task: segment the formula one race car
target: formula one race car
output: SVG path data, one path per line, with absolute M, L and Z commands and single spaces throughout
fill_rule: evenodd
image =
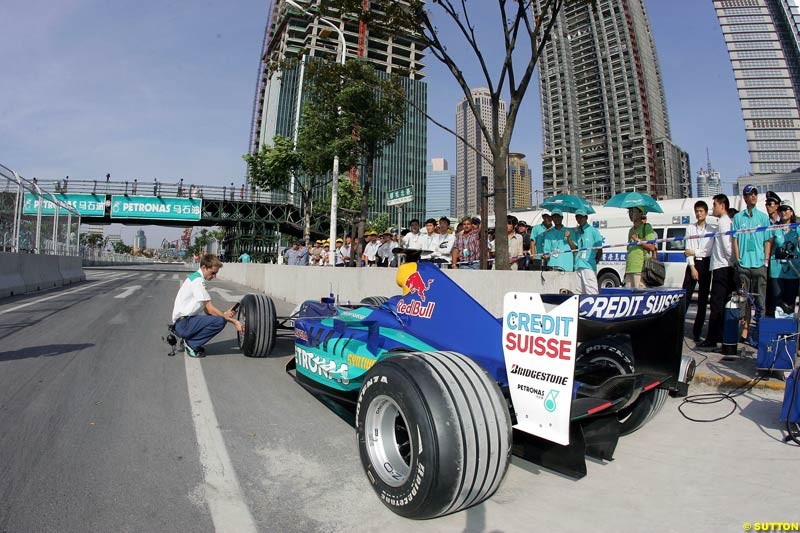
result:
M 503 318 L 494 317 L 441 270 L 426 262 L 408 262 L 398 267 L 397 280 L 402 296 L 366 298 L 360 305 L 337 305 L 333 297 L 303 303 L 291 317 L 278 318 L 269 296 L 251 293 L 243 299 L 239 317 L 246 327 L 239 344 L 247 356 L 266 356 L 273 346 L 277 329 L 293 327 L 296 354 L 287 367 L 303 387 L 354 408 L 359 450 L 363 466 L 380 499 L 395 513 L 414 519 L 432 518 L 462 510 L 486 500 L 498 489 L 509 464 L 511 453 L 577 478 L 586 474 L 585 455 L 610 461 L 620 435 L 636 431 L 658 412 L 670 392 L 685 395 L 694 371 L 694 361 L 682 355 L 684 296 L 683 290 L 616 290 L 598 295 L 543 295 L 511 293 L 506 296 Z

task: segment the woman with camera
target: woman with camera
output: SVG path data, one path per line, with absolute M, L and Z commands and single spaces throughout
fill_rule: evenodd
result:
M 781 307 L 785 313 L 790 314 L 794 312 L 795 302 L 800 284 L 800 264 L 797 228 L 774 229 L 774 242 L 772 256 L 770 262 L 770 271 L 768 292 L 772 294 L 766 309 L 766 316 L 775 317 L 776 307 Z M 779 205 L 780 224 L 794 224 L 797 220 L 792 205 L 785 200 Z

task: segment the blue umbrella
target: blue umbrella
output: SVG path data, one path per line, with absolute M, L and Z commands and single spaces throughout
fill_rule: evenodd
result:
M 627 209 L 635 207 L 642 207 L 646 213 L 649 212 L 663 213 L 664 212 L 660 205 L 651 196 L 638 192 L 625 192 L 617 194 L 604 204 L 607 207 L 614 207 Z
M 559 209 L 564 212 L 574 213 L 578 210 L 583 210 L 588 214 L 592 214 L 596 213 L 590 204 L 584 199 L 575 195 L 563 194 L 559 194 L 548 199 L 541 204 L 541 208 L 550 210 Z

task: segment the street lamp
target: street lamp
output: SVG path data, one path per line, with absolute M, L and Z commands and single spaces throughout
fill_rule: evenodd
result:
M 337 231 L 338 189 L 339 161 L 338 155 L 335 154 L 333 164 L 333 179 L 331 189 L 331 203 L 330 224 L 329 241 L 330 243 L 328 261 L 329 266 L 335 266 L 335 246 Z M 347 44 L 343 32 L 333 23 L 326 19 L 321 17 L 317 17 L 319 21 L 328 26 L 337 33 L 340 47 L 341 57 L 337 57 L 342 66 L 345 64 L 347 52 Z M 303 7 L 293 0 L 285 0 L 286 3 L 300 10 L 305 14 L 312 15 L 307 9 Z

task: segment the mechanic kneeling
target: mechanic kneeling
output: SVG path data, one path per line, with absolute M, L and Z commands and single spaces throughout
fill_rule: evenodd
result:
M 224 328 L 226 321 L 232 323 L 241 334 L 244 328 L 234 317 L 235 311 L 231 309 L 223 313 L 212 304 L 210 296 L 206 288 L 206 282 L 214 278 L 222 266 L 222 262 L 214 255 L 205 255 L 201 260 L 199 270 L 189 275 L 182 285 L 175 299 L 172 315 L 175 331 L 183 340 L 182 344 L 185 351 L 190 357 L 203 357 L 205 351 L 203 346 L 215 336 Z

